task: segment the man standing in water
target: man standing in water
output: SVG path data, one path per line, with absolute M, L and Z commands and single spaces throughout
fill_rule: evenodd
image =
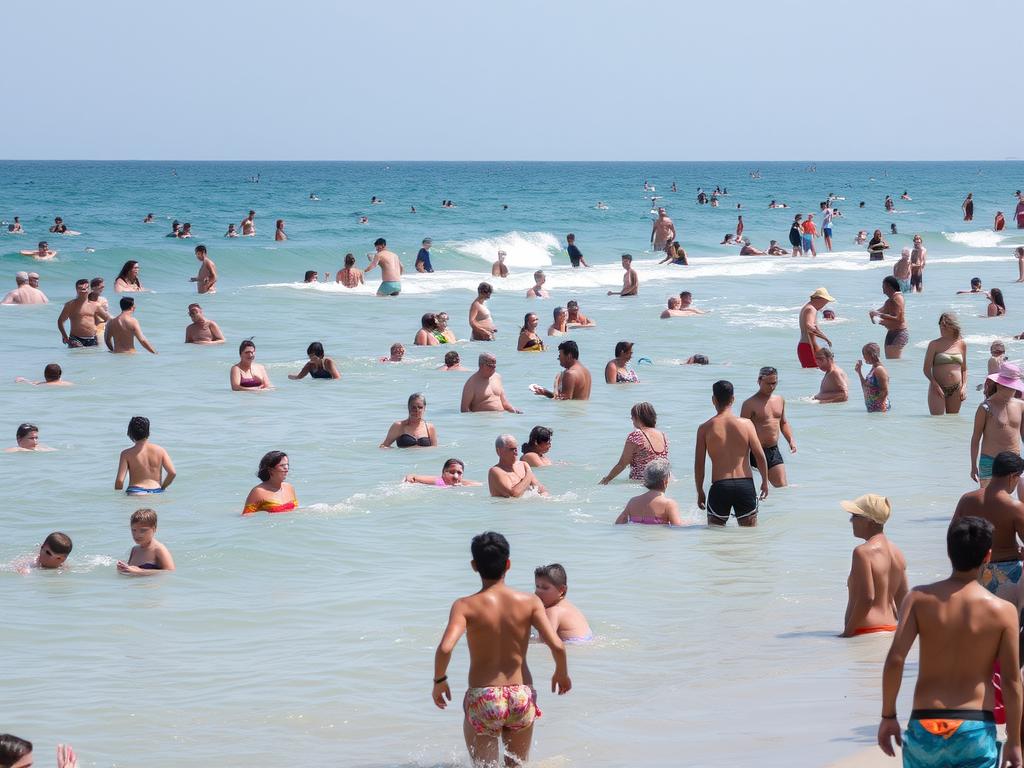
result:
M 505 743 L 505 764 L 523 765 L 528 761 L 534 721 L 541 716 L 531 674 L 526 662 L 531 628 L 536 628 L 541 640 L 550 648 L 555 664 L 550 689 L 562 696 L 571 689 L 565 647 L 548 621 L 543 604 L 536 595 L 514 591 L 505 584 L 505 575 L 510 566 L 508 541 L 500 533 L 486 532 L 473 538 L 471 568 L 480 574 L 482 586 L 478 592 L 456 600 L 452 606 L 448 623 L 435 655 L 432 699 L 438 708 L 445 709 L 451 698 L 447 672 L 452 653 L 462 635 L 466 633 L 470 660 L 467 689 L 463 703 L 464 718 L 463 731 L 469 754 L 475 766 L 500 766 L 500 744 Z
M 758 495 L 755 490 L 749 456 L 753 456 L 761 477 L 760 500 L 767 498 L 769 486 L 766 458 L 752 421 L 735 416 L 732 411 L 734 396 L 733 384 L 720 379 L 712 387 L 716 415 L 699 427 L 696 436 L 695 463 L 695 481 L 697 489 L 697 502 L 700 509 L 706 509 L 708 525 L 725 525 L 732 511 L 739 526 L 755 526 L 757 521 Z M 712 483 L 706 498 L 704 490 L 705 462 L 709 454 L 712 462 Z
M 1024 381 L 1019 367 L 1011 363 L 1002 362 L 997 372 L 988 376 L 987 381 L 995 385 L 995 390 L 976 410 L 970 448 L 971 452 L 971 478 L 985 488 L 993 474 L 994 457 L 1005 450 L 1020 454 L 1021 437 L 1024 432 L 1024 401 L 1017 397 L 1018 393 L 1024 394 Z
M 120 302 L 121 313 L 106 324 L 104 335 L 104 342 L 111 353 L 132 353 L 136 351 L 134 344 L 135 339 L 148 351 L 153 354 L 158 354 L 142 333 L 140 324 L 134 315 L 135 309 L 135 302 L 133 297 L 121 297 Z
M 996 660 L 1006 672 L 1002 677 L 1002 692 L 1006 714 L 1007 739 L 1000 765 L 1021 766 L 1021 728 L 1022 690 L 1019 663 L 1017 612 L 1013 605 L 988 593 L 978 582 L 980 568 L 991 559 L 993 538 L 991 523 L 976 517 L 963 517 L 952 524 L 947 533 L 947 551 L 954 570 L 948 579 L 913 589 L 902 604 L 898 626 L 884 665 L 881 719 L 876 739 L 884 754 L 895 756 L 892 739 L 902 746 L 904 766 L 997 766 L 998 746 L 992 704 L 994 697 L 992 670 Z M 918 675 L 908 727 L 903 738 L 896 708 L 906 657 L 920 634 Z
M 254 219 L 256 214 L 254 210 L 250 210 L 247 217 L 240 223 L 240 225 L 242 236 L 255 236 L 256 233 Z
M 496 373 L 496 359 L 492 354 L 484 353 L 478 357 L 478 370 L 467 379 L 464 385 L 461 403 L 461 412 L 483 412 L 504 411 L 514 413 L 521 413 L 521 411 L 511 406 L 506 397 L 500 375 Z
M 880 308 L 869 312 L 869 317 L 873 324 L 877 319 L 887 331 L 884 342 L 885 355 L 886 359 L 900 359 L 902 350 L 910 340 L 905 317 L 905 301 L 902 295 L 899 281 L 895 276 L 889 275 L 882 279 L 882 290 L 887 299 Z
M 535 394 L 558 400 L 589 400 L 592 382 L 591 373 L 579 361 L 579 351 L 577 343 L 571 339 L 558 344 L 558 358 L 560 366 L 566 370 L 555 377 L 554 391 L 546 389 L 537 385 L 532 385 L 531 389 Z
M 370 263 L 363 271 L 367 273 L 379 265 L 381 269 L 381 275 L 382 281 L 377 291 L 377 296 L 398 296 L 401 291 L 401 275 L 404 269 L 397 255 L 386 249 L 386 242 L 384 238 L 378 238 L 374 243 L 376 252 Z
M 629 254 L 623 254 L 621 258 L 621 263 L 625 273 L 623 279 L 623 286 L 622 290 L 617 292 L 611 291 L 606 292 L 608 296 L 617 295 L 624 297 L 637 295 L 638 291 L 638 277 L 636 271 L 632 266 L 632 256 Z
M 962 204 L 962 208 L 964 215 L 963 221 L 967 222 L 973 220 L 973 209 L 974 211 L 973 193 L 968 193 L 967 196 Z
M 514 437 L 508 434 L 502 434 L 496 439 L 495 447 L 498 458 L 497 464 L 491 467 L 488 474 L 489 495 L 500 498 L 520 498 L 527 490 L 536 490 L 539 495 L 547 495 L 547 490 L 537 479 L 528 463 L 517 459 L 518 445 Z
M 196 257 L 200 264 L 199 272 L 196 277 L 190 278 L 190 282 L 197 282 L 197 292 L 200 294 L 211 293 L 216 293 L 217 272 L 216 267 L 212 259 L 208 258 L 206 245 L 197 245 L 194 251 Z
M 834 215 L 834 211 L 831 206 L 831 201 L 825 201 L 820 204 L 822 215 L 822 234 L 828 251 L 832 252 L 832 236 L 833 232 L 832 228 Z
M 819 391 L 811 398 L 821 403 L 839 403 L 847 401 L 849 388 L 847 375 L 836 363 L 831 348 L 822 348 L 817 351 L 816 358 L 819 369 L 825 372 L 820 384 Z
M 566 237 L 567 244 L 566 249 L 569 256 L 572 267 L 577 269 L 581 264 L 585 267 L 589 267 L 584 258 L 582 253 L 575 243 L 575 235 L 569 232 Z
M 215 322 L 205 317 L 203 310 L 199 304 L 193 303 L 188 306 L 188 313 L 192 323 L 185 328 L 185 343 L 206 344 L 215 344 L 224 343 L 225 337 Z
M 676 237 L 676 230 L 672 221 L 667 215 L 665 207 L 658 207 L 658 218 L 652 224 L 651 240 L 654 252 L 663 251 L 668 252 L 668 247 Z
M 57 323 L 64 344 L 71 348 L 99 346 L 96 336 L 96 325 L 97 319 L 103 322 L 109 320 L 109 314 L 95 301 L 90 299 L 90 281 L 86 279 L 78 279 L 75 285 L 77 295 L 75 299 L 66 302 L 58 318 Z M 64 330 L 65 321 L 70 321 L 70 334 Z
M 888 499 L 876 494 L 866 494 L 853 501 L 840 501 L 842 508 L 849 513 L 854 536 L 865 540 L 853 550 L 851 569 L 848 579 L 848 600 L 842 637 L 849 637 L 880 632 L 890 632 L 896 629 L 899 608 L 908 591 L 905 560 L 900 550 L 885 536 L 883 529 L 891 514 L 891 505 Z
M 780 433 L 785 437 L 791 453 L 795 453 L 797 449 L 788 420 L 785 415 L 785 402 L 782 397 L 774 394 L 778 383 L 778 372 L 775 367 L 765 366 L 760 369 L 758 377 L 759 391 L 742 403 L 740 416 L 749 420 L 753 423 L 764 452 L 768 469 L 768 479 L 774 488 L 787 486 L 787 478 L 782 454 L 778 447 Z M 752 453 L 751 460 L 756 464 L 755 458 Z
M 800 340 L 797 346 L 797 357 L 803 368 L 817 368 L 816 354 L 819 348 L 816 339 L 820 338 L 831 347 L 832 343 L 819 329 L 817 323 L 817 314 L 826 304 L 834 301 L 834 299 L 825 288 L 821 287 L 815 290 L 810 296 L 809 300 L 802 308 L 799 315 Z

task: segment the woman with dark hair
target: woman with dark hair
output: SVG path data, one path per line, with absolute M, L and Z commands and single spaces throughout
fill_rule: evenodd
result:
M 292 380 L 300 380 L 308 374 L 315 379 L 341 379 L 340 372 L 332 359 L 326 357 L 323 346 L 321 342 L 312 342 L 307 349 L 309 360 L 303 367 L 298 374 L 288 374 L 288 378 Z
M 632 357 L 633 342 L 621 341 L 615 345 L 615 358 L 606 363 L 605 372 L 605 379 L 607 384 L 628 383 L 638 383 L 638 377 L 633 368 L 628 364 Z
M 1006 307 L 1001 289 L 993 288 L 989 292 L 989 304 L 987 308 L 987 317 L 1001 316 L 1006 314 Z
M 478 287 L 477 296 L 472 303 L 469 312 L 469 322 L 471 329 L 471 339 L 479 341 L 492 341 L 497 331 L 490 310 L 485 306 L 485 302 L 489 300 L 493 293 L 493 288 L 488 282 L 481 282 Z
M 441 487 L 466 486 L 481 486 L 480 482 L 463 479 L 464 469 L 464 464 L 459 458 L 449 458 L 444 464 L 441 476 L 423 476 L 411 474 L 405 476 L 404 483 L 415 483 Z
M 408 399 L 408 418 L 393 423 L 380 447 L 389 448 L 393 443 L 400 448 L 423 447 L 432 447 L 437 445 L 437 437 L 434 425 L 425 421 L 424 417 L 426 405 L 425 397 L 420 393 L 413 393 Z
M 630 480 L 643 481 L 645 467 L 655 458 L 668 458 L 669 444 L 667 437 L 656 428 L 657 415 L 653 405 L 647 402 L 642 402 L 634 405 L 631 411 L 631 418 L 635 428 L 627 437 L 620 457 L 617 463 L 599 483 L 603 485 L 610 483 L 626 466 L 630 466 Z
M 258 467 L 257 476 L 262 482 L 251 489 L 245 501 L 242 514 L 248 515 L 262 510 L 272 514 L 291 511 L 299 507 L 294 487 L 285 481 L 289 471 L 289 463 L 287 454 L 281 451 L 270 451 L 263 456 Z
M 868 243 L 867 249 L 869 253 L 869 261 L 876 261 L 884 259 L 884 251 L 891 247 L 884 239 L 880 230 L 876 229 L 871 239 Z
M 551 449 L 553 430 L 544 426 L 534 426 L 531 431 L 527 442 L 521 445 L 521 460 L 533 467 L 549 466 L 553 463 L 546 455 Z
M 255 354 L 255 345 L 251 338 L 242 341 L 239 348 L 240 361 L 231 367 L 230 374 L 231 390 L 236 391 L 250 391 L 263 390 L 272 388 L 269 378 L 263 365 L 254 362 Z
M 125 262 L 119 274 L 115 280 L 114 292 L 140 292 L 145 290 L 142 285 L 139 276 L 140 267 L 138 261 L 130 260 Z
M 537 335 L 536 330 L 538 326 L 539 320 L 535 313 L 530 312 L 525 314 L 524 319 L 524 323 L 521 329 L 517 345 L 517 351 L 543 351 L 545 347 L 541 338 Z
M 436 317 L 435 313 L 425 313 L 421 318 L 421 327 L 418 331 L 414 339 L 414 345 L 419 346 L 432 346 L 441 343 L 436 335 L 437 327 Z

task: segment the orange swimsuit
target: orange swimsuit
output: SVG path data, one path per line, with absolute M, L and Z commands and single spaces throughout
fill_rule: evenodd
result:
M 261 511 L 265 511 L 272 514 L 292 511 L 298 507 L 297 499 L 294 498 L 286 502 L 281 502 L 273 498 L 268 498 L 254 504 L 246 504 L 241 514 L 246 515 Z

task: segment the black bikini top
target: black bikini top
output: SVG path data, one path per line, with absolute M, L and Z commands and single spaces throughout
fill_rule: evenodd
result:
M 421 447 L 428 447 L 432 444 L 429 436 L 424 436 L 417 438 L 409 434 L 402 434 L 397 438 L 396 443 L 397 447 L 404 448 L 420 446 Z

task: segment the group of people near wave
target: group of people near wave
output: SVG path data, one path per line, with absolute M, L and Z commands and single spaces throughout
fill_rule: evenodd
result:
M 904 556 L 884 532 L 893 509 L 889 499 L 871 492 L 839 505 L 849 513 L 853 536 L 865 541 L 853 550 L 842 637 L 894 632 L 884 669 L 878 742 L 885 754 L 894 755 L 893 741 L 902 744 L 904 766 L 1021 766 L 1022 684 L 1019 639 L 1024 528 L 1024 463 L 1019 450 L 1024 426 L 1024 376 L 995 341 L 970 443 L 971 475 L 980 485 L 960 498 L 946 534 L 951 577 L 909 590 Z M 550 690 L 561 695 L 572 689 L 565 646 L 594 638 L 584 614 L 567 599 L 568 575 L 557 562 L 535 569 L 535 594 L 520 593 L 505 585 L 511 547 L 503 535 L 489 530 L 471 540 L 472 568 L 481 576 L 481 591 L 455 601 L 435 656 L 432 699 L 443 710 L 452 698 L 447 673 L 453 649 L 465 633 L 471 660 L 463 705 L 465 742 L 476 765 L 497 765 L 503 744 L 508 765 L 528 759 L 534 722 L 541 714 L 526 658 L 533 629 L 556 661 Z M 779 369 L 766 365 L 759 370 L 756 390 L 736 410 L 734 384 L 722 379 L 712 385 L 713 415 L 698 427 L 693 441 L 696 500 L 710 526 L 757 525 L 760 500 L 788 482 L 780 441 L 796 454 L 794 432 L 777 389 Z M 136 343 L 156 355 L 134 314 L 135 295 L 144 292 L 138 261 L 127 261 L 115 281 L 120 313 L 110 314 L 103 278 L 81 278 L 56 319 L 62 341 L 70 348 L 106 347 L 111 353 L 134 353 Z M 683 525 L 678 503 L 667 495 L 671 480 L 668 437 L 658 429 L 655 407 L 642 401 L 631 408 L 634 430 L 627 435 L 619 460 L 599 482 L 606 485 L 628 467 L 630 478 L 647 489 L 627 501 L 615 524 Z M 890 412 L 889 375 L 883 360 L 900 358 L 910 338 L 903 296 L 923 290 L 927 251 L 918 236 L 880 284 L 885 301 L 868 315 L 886 330 L 882 343 L 866 343 L 855 367 L 868 412 Z M 934 415 L 958 413 L 967 396 L 967 347 L 953 312 L 938 317 L 938 336 L 927 345 L 923 366 L 929 411 Z M 486 484 L 492 497 L 512 498 L 548 492 L 536 475 L 549 464 L 553 429 L 538 424 L 521 448 L 512 434 L 498 434 Z M 837 364 L 823 325 L 834 297 L 822 286 L 811 293 L 798 315 L 797 363 L 824 372 L 816 401 L 839 404 L 849 398 L 848 376 Z M 150 420 L 135 415 L 127 425 L 131 446 L 120 454 L 113 488 L 141 497 L 165 492 L 177 476 L 169 453 L 150 439 Z M 286 453 L 275 449 L 262 457 L 241 514 L 289 512 L 299 507 Z M 156 539 L 157 512 L 140 507 L 129 519 L 134 546 L 116 570 L 130 576 L 152 576 L 176 569 L 170 550 Z M 484 351 L 462 389 L 461 412 L 522 412 L 508 401 L 493 353 Z M 534 395 L 559 400 L 589 400 L 593 381 L 575 340 L 557 344 L 560 370 L 551 389 L 532 384 Z M 380 268 L 379 296 L 399 296 L 404 265 L 381 237 L 366 268 L 358 269 L 350 253 L 335 280 L 351 288 L 361 283 L 364 274 Z M 438 446 L 438 429 L 426 419 L 426 397 L 416 392 L 408 398 L 408 417 L 390 425 L 380 448 Z M 245 339 L 228 377 L 232 391 L 251 392 L 273 388 L 251 339 Z M 36 554 L 14 563 L 18 571 L 61 568 L 73 550 L 69 534 L 49 533 Z M 482 281 L 467 313 L 472 341 L 496 341 L 497 327 L 486 304 L 496 288 Z M 896 704 L 907 654 L 920 636 L 918 680 L 906 730 L 902 730 Z M 650 231 L 653 248 L 675 264 L 688 264 L 671 219 L 661 207 Z M 224 334 L 198 303 L 191 303 L 185 343 L 224 344 Z M 436 476 L 408 474 L 403 480 L 442 488 L 482 485 L 466 478 L 464 461 L 450 457 Z M 342 373 L 318 341 L 308 346 L 308 362 L 288 379 L 339 379 Z M 446 313 L 424 315 L 414 345 L 446 345 L 457 340 Z M 620 341 L 604 371 L 607 385 L 638 382 L 629 341 Z M 32 766 L 32 744 L 10 734 L 0 734 L 0 768 Z M 37 273 L 19 273 L 3 304 L 45 304 Z M 573 300 L 555 310 L 548 337 L 595 324 Z M 219 273 L 205 246 L 196 246 L 198 294 L 215 294 Z M 810 215 L 795 217 L 791 239 L 794 251 L 815 253 L 816 228 Z M 527 313 L 515 347 L 520 353 L 546 349 L 535 313 Z M 15 452 L 41 451 L 39 426 L 27 422 L 17 427 Z M 629 253 L 622 256 L 623 290 L 607 292 L 627 299 L 640 291 L 640 280 Z M 669 300 L 663 319 L 698 314 L 689 291 Z M 966 292 L 986 295 L 990 316 L 1006 313 L 1001 291 L 984 292 L 978 279 Z M 59 363 L 50 363 L 36 386 L 66 386 Z M 833 195 L 822 204 L 825 243 L 831 250 Z M 566 248 L 572 267 L 589 266 L 571 233 Z M 429 237 L 417 256 L 416 269 L 432 272 Z M 73 749 L 60 745 L 57 765 L 68 768 L 78 765 Z M 440 370 L 465 371 L 455 351 L 448 353 Z M 395 342 L 383 363 L 401 363 L 405 346 Z M 527 296 L 547 299 L 542 271 Z M 509 274 L 500 252 L 491 272 L 498 282 Z M 878 247 L 868 246 L 872 259 L 881 259 L 887 246 L 877 230 Z M 255 235 L 254 211 L 241 224 L 242 235 Z M 25 255 L 52 259 L 46 242 Z M 1007 724 L 1001 755 L 995 723 Z M 1024 283 L 1024 246 L 1015 252 Z M 1024 228 L 1024 205 L 1018 192 L 1018 223 Z M 710 487 L 706 488 L 707 459 L 711 459 Z M 964 219 L 974 215 L 969 195 Z M 701 354 L 687 362 L 708 363 Z

